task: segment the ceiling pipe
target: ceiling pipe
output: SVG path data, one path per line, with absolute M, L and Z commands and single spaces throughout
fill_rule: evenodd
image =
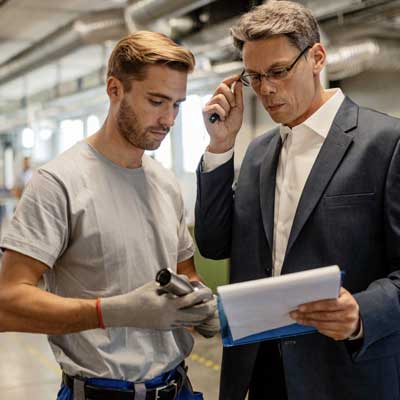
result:
M 211 3 L 217 0 L 137 0 L 133 0 L 125 9 L 125 19 L 127 27 L 130 32 L 133 32 L 139 29 L 148 28 L 162 18 L 167 19 L 180 16 Z
M 396 41 L 380 39 L 365 39 L 359 41 L 336 47 L 329 47 L 327 54 L 327 64 L 328 76 L 330 80 L 339 80 L 351 77 L 366 71 L 400 71 L 400 49 Z
M 85 45 L 100 44 L 107 40 L 115 40 L 127 33 L 124 17 L 122 9 L 113 9 L 111 10 L 101 11 L 79 18 L 56 31 L 38 42 L 29 48 L 16 55 L 0 66 L 0 85 L 19 77 L 33 70 L 50 63 L 63 57 Z
M 335 20 L 340 19 L 346 16 L 358 15 L 360 13 L 370 13 L 380 9 L 394 2 L 394 0 L 337 0 L 333 1 L 329 0 L 302 0 L 301 2 L 311 9 L 315 17 L 321 22 L 332 19 Z

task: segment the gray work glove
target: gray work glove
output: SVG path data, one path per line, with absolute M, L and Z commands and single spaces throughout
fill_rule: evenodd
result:
M 166 293 L 160 294 L 159 285 L 155 282 L 150 282 L 128 293 L 107 298 L 103 298 L 99 301 L 105 327 L 133 327 L 145 329 L 166 330 L 180 327 L 195 326 L 200 324 L 215 312 L 215 303 L 211 301 L 212 297 L 212 291 L 208 288 L 202 288 L 186 295 L 181 297 L 176 297 Z
M 215 310 L 213 314 L 199 325 L 195 326 L 195 330 L 204 337 L 206 338 L 210 338 L 214 336 L 219 332 L 220 332 L 220 324 L 218 310 L 216 305 L 217 301 L 217 297 L 215 295 L 213 299 L 213 300 L 209 301 L 214 304 L 216 309 Z

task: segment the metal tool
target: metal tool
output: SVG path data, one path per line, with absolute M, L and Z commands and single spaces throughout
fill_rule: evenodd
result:
M 183 296 L 194 291 L 195 289 L 190 282 L 174 272 L 168 268 L 164 268 L 159 271 L 158 272 L 155 279 L 160 284 L 160 288 L 172 294 L 179 296 Z

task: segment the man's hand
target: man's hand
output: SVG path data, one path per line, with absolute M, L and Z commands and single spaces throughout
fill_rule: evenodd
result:
M 150 282 L 130 292 L 116 296 L 100 299 L 101 310 L 105 327 L 111 327 L 115 326 L 124 327 L 133 327 L 145 329 L 166 330 L 183 327 L 194 326 L 198 325 L 214 314 L 216 307 L 212 300 L 212 291 L 205 287 L 188 294 L 184 296 L 178 297 L 167 294 L 160 294 L 159 286 L 154 282 Z
M 317 301 L 304 304 L 299 306 L 298 310 L 290 313 L 291 318 L 301 325 L 314 326 L 320 333 L 329 337 L 335 340 L 343 340 L 347 339 L 354 334 L 360 329 L 360 325 L 359 306 L 355 299 L 347 290 L 342 287 L 338 299 L 333 299 Z
M 214 93 L 212 97 L 203 109 L 203 116 L 206 127 L 210 137 L 210 144 L 208 150 L 213 153 L 222 153 L 231 149 L 234 145 L 237 134 L 241 127 L 243 118 L 243 88 L 242 83 L 238 80 L 240 75 L 233 75 L 223 80 Z M 209 122 L 209 117 L 214 113 L 218 114 L 220 119 L 214 123 Z M 231 88 L 234 84 L 233 93 Z
M 213 315 L 207 319 L 199 325 L 194 328 L 197 332 L 203 336 L 203 337 L 208 338 L 214 337 L 219 331 L 220 333 L 220 324 L 218 310 L 216 309 Z M 215 295 L 213 299 L 209 301 L 214 303 L 215 307 L 217 307 L 217 299 Z

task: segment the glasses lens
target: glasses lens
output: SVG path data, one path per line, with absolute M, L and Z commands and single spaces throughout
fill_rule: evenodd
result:
M 242 74 L 241 73 L 239 80 L 240 78 L 240 80 L 244 86 L 248 86 L 250 85 L 250 81 L 248 76 L 243 74 L 243 71 Z
M 281 68 L 283 69 L 270 70 L 267 75 L 268 75 L 269 78 L 276 80 L 280 80 L 285 78 L 288 76 L 289 70 L 286 68 Z

